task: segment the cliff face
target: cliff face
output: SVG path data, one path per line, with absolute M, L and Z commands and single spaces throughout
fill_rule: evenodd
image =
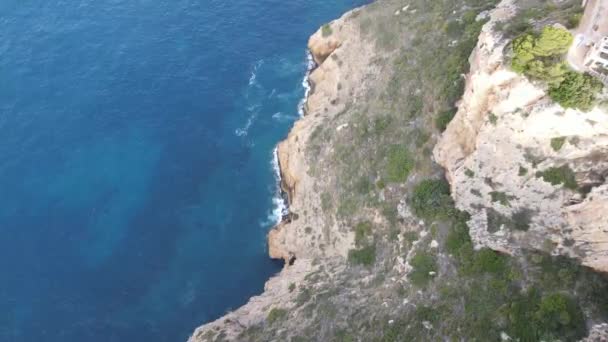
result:
M 608 113 L 599 107 L 587 112 L 562 108 L 550 100 L 542 87 L 511 71 L 505 56 L 508 42 L 491 22 L 485 26 L 476 49 L 471 57 L 471 71 L 467 77 L 465 93 L 456 115 L 434 149 L 434 155 L 437 162 L 445 167 L 457 207 L 472 214 L 469 224 L 471 235 L 476 245 L 489 247 L 512 254 L 521 249 L 535 249 L 576 258 L 586 265 L 601 271 L 608 271 Z M 573 173 L 577 185 L 551 184 L 543 172 L 550 170 L 566 173 L 562 176 L 568 178 L 569 168 Z M 492 22 L 508 21 L 515 12 L 507 10 L 492 15 Z
M 360 35 L 359 29 L 349 18 L 357 15 L 360 9 L 355 9 L 327 26 L 332 31 L 331 35 L 323 35 L 323 28 L 311 36 L 308 43 L 309 50 L 318 65 L 309 76 L 311 91 L 305 103 L 305 116 L 296 122 L 286 139 L 278 145 L 278 153 L 283 189 L 289 196 L 290 219 L 271 230 L 269 234 L 269 253 L 272 258 L 283 258 L 288 262 L 298 258 L 311 259 L 318 256 L 331 257 L 337 255 L 345 257 L 352 244 L 352 236 L 337 233 L 339 229 L 327 225 L 323 216 L 313 214 L 322 211 L 318 182 L 323 182 L 323 177 L 312 177 L 309 172 L 311 166 L 306 155 L 311 137 L 316 128 L 323 125 L 324 121 L 331 120 L 345 109 L 346 104 L 338 99 L 355 96 L 355 92 L 362 90 L 363 74 L 359 70 L 368 68 L 370 59 L 373 54 L 370 46 L 359 39 Z M 326 243 L 331 241 L 332 248 L 320 250 L 314 241 L 317 236 L 325 236 Z M 343 51 L 360 51 L 357 56 Z M 326 232 L 335 232 L 330 238 Z
M 318 30 L 307 45 L 318 66 L 310 75 L 311 92 L 305 102 L 305 113 L 277 148 L 283 188 L 290 201 L 290 214 L 268 234 L 269 257 L 286 260 L 285 269 L 266 283 L 265 291 L 237 310 L 197 329 L 188 341 L 342 341 L 531 340 L 525 331 L 535 331 L 546 340 L 578 340 L 591 333 L 590 341 L 606 334 L 608 283 L 597 274 L 572 262 L 527 249 L 546 250 L 575 257 L 584 263 L 602 270 L 607 191 L 605 151 L 608 122 L 600 108 L 588 113 L 562 109 L 548 100 L 543 89 L 509 70 L 504 57 L 508 40 L 493 30 L 498 22 L 509 22 L 519 6 L 553 6 L 553 2 L 529 0 L 480 1 L 476 0 L 381 0 L 348 13 Z M 579 191 L 548 183 L 542 177 L 542 171 L 565 165 L 573 169 Z M 470 56 L 470 68 L 457 115 L 441 136 L 434 122 L 461 97 L 460 75 L 466 72 L 466 60 Z M 569 311 L 538 321 L 547 312 L 533 311 L 555 300 Z M 448 195 L 441 165 L 445 168 L 456 206 L 472 214 L 467 235 L 466 215 L 457 213 Z M 558 152 L 550 146 L 553 138 L 565 138 Z M 575 8 L 579 1 L 559 1 L 561 8 Z M 511 258 L 484 247 L 513 254 Z
M 324 36 L 322 28 L 309 39 L 308 48 L 318 66 L 308 75 L 311 91 L 305 103 L 305 116 L 295 123 L 287 138 L 279 144 L 277 150 L 281 176 L 281 187 L 288 197 L 290 214 L 277 226 L 268 233 L 269 257 L 276 259 L 283 259 L 287 265 L 281 272 L 266 283 L 264 293 L 251 299 L 246 305 L 215 321 L 198 328 L 190 338 L 190 342 L 213 340 L 221 329 L 223 339 L 234 340 L 247 328 L 264 322 L 270 310 L 275 307 L 290 307 L 297 294 L 290 285 L 303 283 L 304 276 L 319 271 L 323 264 L 330 263 L 337 257 L 343 260 L 352 244 L 352 234 L 348 232 L 342 233 L 334 224 L 328 225 L 323 216 L 316 214 L 322 211 L 320 195 L 318 188 L 319 179 L 313 179 L 309 173 L 310 166 L 306 154 L 311 135 L 324 121 L 330 119 L 344 110 L 346 104 L 337 102 L 337 98 L 352 96 L 362 89 L 362 73 L 357 71 L 366 67 L 372 54 L 370 46 L 359 39 L 360 33 L 357 27 L 349 18 L 358 14 L 359 9 L 355 9 L 329 24 L 332 34 L 328 37 Z M 344 51 L 361 51 L 357 56 Z

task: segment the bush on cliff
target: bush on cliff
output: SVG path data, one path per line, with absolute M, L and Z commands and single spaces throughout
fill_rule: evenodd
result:
M 581 110 L 590 110 L 598 93 L 602 88 L 602 84 L 589 75 L 575 72 L 569 69 L 563 58 L 572 43 L 573 38 L 568 30 L 552 26 L 547 26 L 538 34 L 526 33 L 513 40 L 512 47 L 514 54 L 511 65 L 514 71 L 525 75 L 533 79 L 546 82 L 549 87 L 549 96 L 565 108 L 577 108 Z
M 375 256 L 376 250 L 375 245 L 369 245 L 359 249 L 354 249 L 350 250 L 348 254 L 348 258 L 351 263 L 366 266 L 370 266 L 374 264 L 375 260 Z
M 574 172 L 568 165 L 564 165 L 560 167 L 552 167 L 542 171 L 537 172 L 536 176 L 553 185 L 563 184 L 565 188 L 567 188 L 575 191 L 578 187 L 575 176 Z
M 552 86 L 549 91 L 550 97 L 565 108 L 576 108 L 587 111 L 591 109 L 595 100 L 596 96 L 601 90 L 603 86 L 600 81 L 587 74 L 581 74 L 570 70 L 565 76 L 563 82 L 556 86 Z
M 539 290 L 533 288 L 526 293 L 519 295 L 517 299 L 513 301 L 508 309 L 508 314 L 510 325 L 509 332 L 511 336 L 517 336 L 526 341 L 530 341 L 547 340 L 545 341 L 561 340 L 572 341 L 580 339 L 585 333 L 584 316 L 576 302 L 569 297 L 559 293 L 553 293 L 542 297 Z
M 331 35 L 332 35 L 333 31 L 330 25 L 328 24 L 324 24 L 321 29 L 322 31 L 322 35 L 323 37 L 327 37 Z
M 269 324 L 279 321 L 283 319 L 287 316 L 287 312 L 285 309 L 279 308 L 273 308 L 269 313 L 266 320 Z
M 436 119 L 435 123 L 436 127 L 440 132 L 444 132 L 447 128 L 448 124 L 451 122 L 454 117 L 456 113 L 456 109 L 452 109 L 450 110 L 444 111 L 439 114 Z
M 424 251 L 420 251 L 413 257 L 410 263 L 413 268 L 408 277 L 411 282 L 415 285 L 420 287 L 424 286 L 433 278 L 437 271 L 437 263 L 436 258 L 434 255 Z
M 388 163 L 386 171 L 387 175 L 387 180 L 391 182 L 402 182 L 406 181 L 410 173 L 414 166 L 414 162 L 409 152 L 405 146 L 393 145 L 390 149 L 388 153 Z
M 450 187 L 446 180 L 424 180 L 415 186 L 410 202 L 410 205 L 415 214 L 420 217 L 426 219 L 446 218 L 452 215 L 454 208 L 453 200 L 450 195 Z
M 524 71 L 529 62 L 543 58 L 558 58 L 567 52 L 573 40 L 572 36 L 569 31 L 561 28 L 550 26 L 546 26 L 538 35 L 530 33 L 524 34 L 518 37 L 513 40 L 513 50 L 515 54 L 513 61 L 514 68 L 519 71 Z

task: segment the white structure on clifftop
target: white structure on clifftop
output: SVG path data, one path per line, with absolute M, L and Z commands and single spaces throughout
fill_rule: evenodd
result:
M 583 2 L 585 10 L 579 25 L 573 32 L 575 36 L 573 44 L 568 53 L 568 60 L 571 66 L 576 70 L 583 72 L 588 72 L 601 80 L 608 85 L 608 0 L 588 0 Z
M 608 36 L 604 36 L 601 40 L 594 45 L 587 55 L 585 59 L 584 64 L 586 68 L 591 69 L 601 68 L 608 69 Z

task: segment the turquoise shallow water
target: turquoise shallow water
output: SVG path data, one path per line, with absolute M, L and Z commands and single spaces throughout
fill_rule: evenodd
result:
M 308 37 L 318 26 L 365 0 L 311 1 L 128 0 L 5 0 L 0 3 L 0 267 L 0 341 L 184 341 L 196 326 L 214 319 L 262 291 L 265 280 L 282 266 L 266 257 L 265 234 L 276 219 L 276 184 L 271 163 L 273 149 L 297 117 L 297 105 L 305 92 L 302 84 L 307 62 L 304 48 Z

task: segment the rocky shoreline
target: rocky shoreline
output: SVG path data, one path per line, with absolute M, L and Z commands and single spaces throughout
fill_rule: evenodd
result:
M 323 118 L 338 113 L 342 106 L 331 105 L 332 98 L 338 97 L 337 83 L 339 70 L 336 59 L 327 60 L 356 29 L 347 19 L 363 8 L 356 8 L 329 24 L 334 32 L 330 37 L 325 37 L 322 27 L 309 38 L 308 48 L 315 65 L 310 69 L 307 77 L 309 88 L 303 103 L 302 116 L 295 122 L 286 139 L 277 145 L 277 152 L 280 175 L 280 187 L 287 199 L 288 214 L 284 215 L 281 222 L 268 232 L 268 251 L 270 259 L 284 259 L 285 265 L 281 272 L 266 282 L 264 291 L 261 295 L 253 297 L 242 307 L 196 329 L 188 342 L 212 341 L 221 329 L 224 339 L 234 340 L 245 328 L 264 321 L 271 307 L 286 305 L 295 297 L 295 293 L 289 290 L 289 285 L 300 282 L 305 276 L 315 269 L 311 262 L 320 252 L 311 245 L 309 239 L 313 234 L 302 234 L 309 227 L 324 227 L 321 217 L 315 217 L 313 212 L 320 208 L 319 194 L 313 190 L 313 181 L 307 172 L 309 167 L 304 154 L 306 142 L 316 127 L 321 124 Z M 348 243 L 338 253 L 344 256 L 347 250 Z
M 336 335 L 352 341 L 367 337 L 408 336 L 410 340 L 438 340 L 463 329 L 474 336 L 490 336 L 487 328 L 473 329 L 480 320 L 472 316 L 461 317 L 463 301 L 473 308 L 484 294 L 488 303 L 502 296 L 493 313 L 483 313 L 485 303 L 476 314 L 493 315 L 526 294 L 526 288 L 543 282 L 543 273 L 530 264 L 536 258 L 553 267 L 548 253 L 578 257 L 583 263 L 602 271 L 604 246 L 585 243 L 588 238 L 603 240 L 601 207 L 605 209 L 603 187 L 598 185 L 589 198 L 571 205 L 573 194 L 533 177 L 536 165 L 525 158 L 526 147 L 534 148 L 543 168 L 568 160 L 577 160 L 577 180 L 602 172 L 604 163 L 589 163 L 598 153 L 584 156 L 584 152 L 604 149 L 604 120 L 596 120 L 592 136 L 579 139 L 580 147 L 570 146 L 561 154 L 550 151 L 550 136 L 535 137 L 542 126 L 527 132 L 536 116 L 552 121 L 546 130 L 559 135 L 570 120 L 585 113 L 554 115 L 541 89 L 505 68 L 504 54 L 508 41 L 495 28 L 513 19 L 519 7 L 531 4 L 516 0 L 504 0 L 474 11 L 465 0 L 459 4 L 459 18 L 449 1 L 431 9 L 426 1 L 413 1 L 408 4 L 391 0 L 357 8 L 317 30 L 310 38 L 307 46 L 316 65 L 308 75 L 310 89 L 303 103 L 303 115 L 276 149 L 282 191 L 287 199 L 288 213 L 268 234 L 268 256 L 286 261 L 283 270 L 266 282 L 264 292 L 240 308 L 196 329 L 189 342 L 237 340 L 310 341 L 332 340 Z M 459 236 L 462 252 L 456 253 L 446 247 L 463 222 L 421 217 L 410 208 L 413 185 L 426 181 L 438 183 L 445 169 L 452 191 L 450 204 L 471 214 L 465 236 Z M 530 222 L 530 232 L 512 232 L 504 225 L 489 233 L 487 213 L 494 211 L 506 216 L 521 206 L 552 208 Z M 458 272 L 466 258 L 487 257 L 507 268 L 508 280 L 482 273 L 473 278 Z M 469 58 L 470 70 L 451 69 L 433 60 L 448 45 Z M 458 88 L 458 111 L 444 134 L 436 133 L 435 116 L 447 106 L 455 106 L 449 92 Z M 469 21 L 458 40 L 424 41 L 420 36 L 436 34 L 435 38 L 447 40 L 443 31 L 436 31 L 430 20 L 443 17 L 445 21 L 440 30 Z M 588 315 L 587 330 L 594 338 L 605 333 L 603 314 Z M 560 219 L 577 225 L 574 232 L 541 229 L 544 223 Z M 398 171 L 416 164 L 409 176 L 387 172 L 392 158 L 402 165 Z M 565 292 L 561 282 L 543 283 L 549 293 Z M 446 70 L 459 81 L 466 73 L 464 90 L 446 80 Z M 578 291 L 597 278 L 586 270 L 577 270 L 579 276 L 587 271 Z M 441 320 L 433 321 L 434 307 L 449 308 Z M 502 331 L 493 331 L 503 338 L 510 317 L 499 317 Z M 523 162 L 531 174 L 517 179 L 518 168 Z M 527 258 L 522 251 L 539 250 L 547 254 Z M 486 289 L 505 283 L 500 295 Z M 547 247 L 546 236 L 550 237 L 553 249 L 542 251 Z M 431 19 L 419 17 L 424 7 Z M 512 255 L 511 261 L 496 251 Z M 521 292 L 504 293 L 515 287 Z M 513 156 L 506 161 L 496 156 Z M 350 170 L 361 169 L 362 176 Z M 451 65 L 463 62 L 454 58 Z

